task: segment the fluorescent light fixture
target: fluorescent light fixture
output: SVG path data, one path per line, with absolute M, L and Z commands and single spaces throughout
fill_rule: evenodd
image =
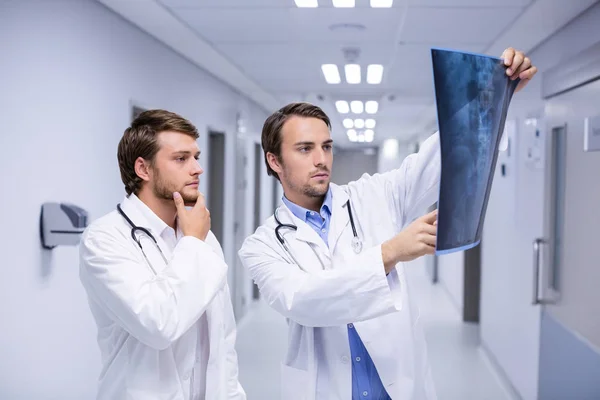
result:
M 365 142 L 365 138 L 364 134 L 360 134 L 358 137 L 358 142 Z
M 352 142 L 356 142 L 358 139 L 357 133 L 354 129 L 350 129 L 347 131 L 348 139 Z
M 321 68 L 326 81 L 329 84 L 339 84 L 341 81 L 341 79 L 339 71 L 337 65 L 333 64 L 323 64 Z
M 350 106 L 351 109 L 353 113 L 358 114 L 364 113 L 363 112 L 363 102 L 361 101 L 351 101 Z
M 335 105 L 337 110 L 340 114 L 347 114 L 350 110 L 349 106 L 347 101 L 336 101 Z
M 347 118 L 343 120 L 343 124 L 344 128 L 349 129 L 353 128 L 354 127 L 354 123 L 352 119 L 348 118 Z
M 358 129 L 363 129 L 365 126 L 365 121 L 362 119 L 355 119 L 354 122 L 355 127 Z
M 392 7 L 393 1 L 394 0 L 370 0 L 370 4 L 372 8 L 388 8 Z
M 376 124 L 376 121 L 373 119 L 367 119 L 365 122 L 365 126 L 367 129 L 371 129 L 375 128 Z
M 368 142 L 372 142 L 374 138 L 374 131 L 370 129 L 366 130 L 364 132 L 365 141 Z
M 348 8 L 355 7 L 355 0 L 332 0 L 333 6 L 339 8 Z
M 383 66 L 379 64 L 370 64 L 367 69 L 367 83 L 372 84 L 380 84 L 382 80 L 383 72 Z
M 359 84 L 361 81 L 361 69 L 359 64 L 346 64 L 345 67 L 345 74 L 347 83 L 352 84 Z
M 296 6 L 300 8 L 314 8 L 318 7 L 318 1 L 316 0 L 295 0 Z
M 365 105 L 365 109 L 366 113 L 370 114 L 374 114 L 377 113 L 378 109 L 378 102 L 376 101 L 367 101 Z

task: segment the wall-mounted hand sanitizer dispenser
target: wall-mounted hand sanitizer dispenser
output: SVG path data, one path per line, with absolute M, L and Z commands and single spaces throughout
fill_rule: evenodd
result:
M 75 245 L 79 244 L 80 238 L 88 223 L 88 212 L 77 206 L 70 204 L 49 202 L 42 205 L 40 220 L 40 231 L 42 246 L 47 249 L 51 249 L 59 245 Z

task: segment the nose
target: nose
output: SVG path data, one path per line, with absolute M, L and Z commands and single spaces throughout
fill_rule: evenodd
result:
M 204 171 L 199 162 L 194 162 L 194 166 L 192 171 L 191 174 L 192 175 L 196 176 L 201 175 Z
M 315 166 L 325 165 L 326 161 L 326 154 L 324 150 L 320 148 L 317 148 L 313 153 L 313 162 Z

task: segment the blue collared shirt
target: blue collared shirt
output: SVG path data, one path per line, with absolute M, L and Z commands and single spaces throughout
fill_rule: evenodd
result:
M 352 324 L 348 324 L 348 331 L 352 362 L 352 400 L 389 400 L 390 398 L 384 388 L 374 364 L 356 330 Z M 328 247 L 328 237 L 332 208 L 332 192 L 330 187 L 327 193 L 319 212 L 312 211 L 297 205 L 288 200 L 284 195 L 282 199 L 284 203 L 296 217 L 304 221 L 319 234 Z

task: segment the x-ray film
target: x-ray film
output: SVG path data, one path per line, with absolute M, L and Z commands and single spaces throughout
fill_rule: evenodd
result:
M 501 59 L 483 55 L 440 49 L 432 49 L 433 73 L 441 150 L 441 180 L 438 204 L 438 226 L 436 251 L 438 255 L 469 249 L 480 244 L 485 215 L 497 160 L 498 150 L 510 101 L 518 83 L 518 79 L 511 81 Z

